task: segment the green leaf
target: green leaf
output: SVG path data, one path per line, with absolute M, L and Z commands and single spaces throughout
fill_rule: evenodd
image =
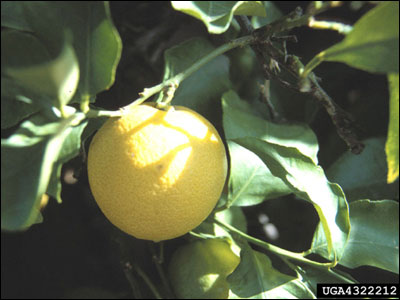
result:
M 229 294 L 229 286 L 225 278 L 234 271 L 240 262 L 239 254 L 240 249 L 233 244 L 228 238 L 209 238 L 211 239 L 199 240 L 187 244 L 179 248 L 173 253 L 168 270 L 169 279 L 176 295 L 180 299 L 226 299 Z
M 72 46 L 78 58 L 80 71 L 80 79 L 78 88 L 73 101 L 78 102 L 89 99 L 93 99 L 97 93 L 108 88 L 113 84 L 115 77 L 115 72 L 120 58 L 122 46 L 121 40 L 117 31 L 112 23 L 109 8 L 108 2 L 79 2 L 72 4 L 68 2 L 24 2 L 24 12 L 30 26 L 39 37 L 44 41 L 47 48 L 51 51 L 57 44 L 61 34 L 67 33 L 71 36 L 72 42 Z
M 370 72 L 385 73 L 392 72 L 399 73 L 399 5 L 398 1 L 383 2 L 363 16 L 354 26 L 353 30 L 347 35 L 343 41 L 331 47 L 315 56 L 305 67 L 305 73 L 307 74 L 323 61 L 336 61 L 345 63 L 353 67 Z
M 227 139 L 233 139 L 250 136 L 259 138 L 272 143 L 286 147 L 293 147 L 299 149 L 299 151 L 308 157 L 317 164 L 318 143 L 315 135 L 311 129 L 306 125 L 301 123 L 295 124 L 276 124 L 261 118 L 254 115 L 253 110 L 246 102 L 242 101 L 234 91 L 230 90 L 224 94 L 222 98 L 223 114 L 224 131 Z
M 316 299 L 315 295 L 306 284 L 301 281 L 301 279 L 294 279 L 290 281 L 271 290 L 266 293 L 268 299 Z
M 341 156 L 331 165 L 327 171 L 327 176 L 331 181 L 336 182 L 341 186 L 345 193 L 348 200 L 371 199 L 381 199 L 385 198 L 394 199 L 398 198 L 399 191 L 398 188 L 398 182 L 390 185 L 387 184 L 387 167 L 385 159 L 384 138 L 371 138 L 363 141 L 366 146 L 363 152 L 359 155 L 355 155 L 348 151 Z
M 285 274 L 283 274 L 274 268 L 268 256 L 260 252 L 254 250 L 247 244 L 243 244 L 241 247 L 241 261 L 239 265 L 236 269 L 227 279 L 229 283 L 232 293 L 239 298 L 269 299 L 269 296 L 275 293 L 274 289 L 296 278 Z M 270 290 L 272 294 L 268 294 Z
M 58 120 L 54 118 L 50 119 L 41 115 L 35 115 L 28 120 L 22 123 L 19 129 L 11 136 L 7 140 L 2 140 L 1 148 L 1 209 L 2 229 L 9 230 L 23 230 L 37 222 L 40 217 L 39 208 L 40 200 L 42 196 L 46 191 L 50 178 L 53 166 L 58 157 L 62 146 L 65 140 L 72 130 L 70 123 L 77 117 L 73 114 L 69 119 Z
M 350 203 L 350 214 L 351 230 L 348 242 L 342 258 L 339 263 L 349 268 L 354 268 L 367 265 L 376 267 L 390 271 L 399 274 L 399 205 L 397 202 L 390 200 L 372 201 L 368 200 L 360 200 Z
M 270 23 L 271 23 L 276 20 L 283 16 L 283 15 L 279 8 L 271 1 L 263 1 L 264 8 L 266 12 L 266 16 L 253 16 L 251 19 L 252 26 L 256 29 L 257 29 Z
M 355 283 L 359 283 L 348 274 L 339 270 L 330 269 L 328 270 L 322 270 L 313 266 L 307 265 L 302 266 L 296 266 L 295 270 L 298 274 L 299 277 L 303 284 L 307 286 L 310 292 L 312 292 L 315 296 L 317 293 L 317 284 L 338 284 L 345 283 L 343 284 Z
M 50 57 L 47 50 L 39 40 L 31 34 L 15 31 L 6 31 L 2 36 L 2 69 L 6 76 L 14 80 L 24 88 L 31 91 L 36 94 L 45 96 L 51 99 L 53 105 L 59 108 L 68 103 L 74 94 L 79 81 L 79 69 L 78 62 L 72 47 L 66 40 L 54 58 Z M 34 49 L 27 56 L 26 49 Z
M 182 82 L 174 94 L 173 105 L 183 105 L 195 110 L 201 114 L 206 116 L 210 119 L 212 119 L 209 114 L 211 105 L 215 106 L 215 101 L 219 100 L 222 93 L 231 88 L 231 83 L 229 79 L 229 61 L 226 56 L 221 55 L 211 61 Z M 200 38 L 195 38 L 184 42 L 165 51 L 165 62 L 164 81 L 176 75 L 189 67 L 198 60 L 215 49 L 207 40 Z M 218 114 L 214 109 L 213 113 L 216 115 Z
M 230 140 L 228 142 L 229 153 L 231 164 L 229 183 L 229 190 L 228 199 L 229 205 L 242 206 L 249 206 L 258 204 L 267 199 L 273 199 L 291 193 L 291 191 L 283 181 L 273 175 L 261 159 L 257 155 L 234 142 Z
M 220 34 L 226 31 L 229 27 L 234 15 L 238 15 L 265 16 L 266 14 L 264 7 L 261 1 L 171 1 L 172 7 L 177 10 L 192 16 L 202 21 L 206 26 L 209 32 L 213 34 Z
M 388 75 L 390 94 L 390 103 L 389 124 L 388 135 L 385 148 L 386 152 L 388 169 L 387 182 L 392 183 L 398 178 L 399 174 L 399 73 L 395 74 L 390 74 Z
M 197 227 L 192 231 L 203 236 L 208 237 L 229 237 L 227 238 L 232 239 L 231 235 L 226 229 L 214 222 L 214 217 L 219 220 L 232 226 L 243 232 L 247 233 L 247 223 L 246 218 L 241 208 L 233 206 L 223 210 L 211 215 L 203 222 Z M 233 243 L 236 244 L 234 240 Z
M 32 31 L 28 23 L 25 19 L 23 8 L 23 3 L 20 1 L 1 1 L 1 26 L 4 27 L 24 31 Z
M 31 99 L 38 99 L 28 91 L 24 89 L 13 80 L 9 78 L 1 76 L 1 129 L 8 128 L 15 125 L 25 118 L 40 110 L 40 106 Z
M 226 209 L 215 214 L 215 218 L 223 222 L 233 226 L 237 229 L 241 231 L 246 233 L 247 231 L 247 222 L 246 217 L 243 212 L 241 208 L 237 207 L 231 207 L 228 209 Z M 219 226 L 217 227 L 221 228 L 220 226 L 214 223 L 214 226 Z
M 83 131 L 86 127 L 89 122 L 85 121 L 78 125 L 79 126 L 72 127 L 70 133 L 66 137 L 62 145 L 57 159 L 54 163 L 54 165 L 47 190 L 47 193 L 51 196 L 56 199 L 58 203 L 62 203 L 61 194 L 61 173 L 62 165 L 78 155 L 81 148 L 81 138 Z
M 347 240 L 350 229 L 348 210 L 347 203 L 343 192 L 338 185 L 330 182 L 326 178 L 323 169 L 310 159 L 295 148 L 286 147 L 253 137 L 246 137 L 244 138 L 236 138 L 234 141 L 252 151 L 260 157 L 270 170 L 272 174 L 283 180 L 299 198 L 306 200 L 312 203 L 318 214 L 324 231 L 324 238 L 321 242 L 324 246 L 324 251 L 328 251 L 330 259 L 340 258 Z
M 232 90 L 224 94 L 222 98 L 223 116 L 223 123 L 225 135 L 228 140 L 228 144 L 231 163 L 229 182 L 229 189 L 228 202 L 232 205 L 245 206 L 257 204 L 265 200 L 274 198 L 291 193 L 292 191 L 281 178 L 274 176 L 264 162 L 254 153 L 236 143 L 233 139 L 240 137 L 254 136 L 270 142 L 289 147 L 295 147 L 299 149 L 314 161 L 317 161 L 318 144 L 314 133 L 305 125 L 297 124 L 295 125 L 283 124 L 278 125 L 267 121 L 257 116 L 257 111 L 253 112 L 253 107 L 241 100 Z

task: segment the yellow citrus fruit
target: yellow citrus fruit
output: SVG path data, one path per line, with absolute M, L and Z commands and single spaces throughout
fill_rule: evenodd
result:
M 122 117 L 109 119 L 95 135 L 89 147 L 88 162 L 88 172 L 89 182 L 94 198 L 105 215 L 113 224 L 125 232 L 138 238 L 156 241 L 170 239 L 183 235 L 197 226 L 209 215 L 219 199 L 225 182 L 227 162 L 224 144 L 212 124 L 199 114 L 187 108 L 170 106 L 165 110 L 157 109 L 154 104 L 137 106 L 124 113 Z
M 174 252 L 169 265 L 169 277 L 175 293 L 178 298 L 187 299 L 226 299 L 229 295 L 229 285 L 226 279 L 228 275 L 232 273 L 240 263 L 240 257 L 236 253 L 232 251 L 230 243 L 223 239 L 207 239 L 190 243 L 179 248 Z

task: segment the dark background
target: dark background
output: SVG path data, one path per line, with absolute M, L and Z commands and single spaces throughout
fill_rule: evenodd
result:
M 150 254 L 157 245 L 130 237 L 116 229 L 105 219 L 92 198 L 87 181 L 86 167 L 83 157 L 78 157 L 65 165 L 63 169 L 63 204 L 57 204 L 52 198 L 43 212 L 44 222 L 21 233 L 1 233 L 1 298 L 132 298 L 132 290 L 128 280 L 126 262 L 137 263 L 155 283 L 160 283 Z M 123 41 L 123 51 L 114 86 L 109 90 L 99 95 L 96 104 L 106 109 L 116 109 L 131 102 L 144 87 L 149 87 L 159 83 L 163 74 L 163 52 L 170 47 L 195 36 L 209 37 L 204 25 L 196 19 L 173 10 L 168 2 L 148 2 L 144 1 L 126 2 L 110 1 L 113 19 Z M 388 96 L 386 78 L 353 69 L 343 64 L 327 63 L 318 67 L 317 73 L 323 80 L 323 86 L 339 105 L 354 115 L 359 123 L 361 138 L 386 135 L 388 120 Z M 292 251 L 303 251 L 309 247 L 318 218 L 312 206 L 303 201 L 299 201 L 288 195 L 276 201 L 268 201 L 260 205 L 243 209 L 248 221 L 248 230 L 250 234 Z M 340 35 L 334 32 L 302 28 L 292 31 L 298 37 L 299 43 L 287 45 L 289 52 L 301 57 L 304 63 L 309 61 L 313 56 L 341 39 Z M 344 143 L 338 138 L 329 116 L 321 109 L 310 124 L 317 135 L 320 145 L 320 162 L 326 168 L 346 149 Z M 361 267 L 347 272 L 362 283 L 373 282 L 379 283 L 398 282 L 398 276 L 372 267 Z M 352 24 L 372 6 L 367 5 L 358 10 L 352 10 L 347 6 L 324 13 L 323 17 Z M 272 239 L 265 235 L 258 217 L 263 212 L 279 233 L 279 238 Z M 275 3 L 286 14 L 297 6 L 306 7 L 307 2 L 284 1 Z M 172 251 L 183 239 L 165 242 L 165 259 L 167 263 Z M 135 280 L 140 284 L 142 297 L 153 297 L 141 279 L 136 275 Z M 211 37 L 212 42 L 218 42 L 217 38 Z

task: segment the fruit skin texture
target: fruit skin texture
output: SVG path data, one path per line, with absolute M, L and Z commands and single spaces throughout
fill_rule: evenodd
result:
M 121 117 L 109 119 L 95 135 L 89 147 L 88 162 L 88 174 L 90 187 L 95 199 L 105 216 L 116 226 L 127 233 L 141 239 L 157 241 L 175 238 L 184 234 L 196 227 L 209 215 L 219 199 L 225 182 L 227 164 L 225 148 L 217 131 L 205 118 L 190 109 L 182 107 L 170 107 L 165 111 L 156 108 L 154 104 L 136 106 Z
M 175 293 L 178 298 L 185 299 L 226 299 L 229 295 L 229 286 L 226 277 L 234 271 L 240 262 L 240 257 L 232 251 L 229 241 L 221 239 L 207 239 L 190 243 L 179 248 L 174 252 L 169 265 L 169 277 Z

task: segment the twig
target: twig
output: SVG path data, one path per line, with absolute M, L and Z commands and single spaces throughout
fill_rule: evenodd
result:
M 341 1 L 330 1 L 326 2 L 314 1 L 307 9 L 304 15 L 301 8 L 297 8 L 291 13 L 274 22 L 253 31 L 251 24 L 246 17 L 239 17 L 238 21 L 242 29 L 247 35 L 224 44 L 211 52 L 199 60 L 187 69 L 171 78 L 151 88 L 146 88 L 140 93 L 140 97 L 130 104 L 121 109 L 122 111 L 140 104 L 152 96 L 162 91 L 167 95 L 166 99 L 170 99 L 168 88 L 176 89 L 181 82 L 216 57 L 234 48 L 250 45 L 255 52 L 258 60 L 260 61 L 264 74 L 266 80 L 274 79 L 286 88 L 300 92 L 307 92 L 312 94 L 314 98 L 321 102 L 327 110 L 338 130 L 340 136 L 350 147 L 354 153 L 361 153 L 363 146 L 358 140 L 353 128 L 353 122 L 348 113 L 338 107 L 333 101 L 322 89 L 319 85 L 310 83 L 310 78 L 315 78 L 312 72 L 306 76 L 303 71 L 305 67 L 296 56 L 289 55 L 273 45 L 273 41 L 277 39 L 276 34 L 289 30 L 296 27 L 308 25 L 311 18 L 316 15 L 330 8 L 341 5 Z M 279 76 L 280 68 L 285 69 L 295 79 L 295 83 L 291 83 L 284 80 Z M 91 116 L 108 115 L 102 111 L 90 112 L 89 110 L 88 115 Z M 293 36 L 289 36 L 286 40 L 294 40 Z M 120 112 L 111 115 L 113 116 L 121 114 Z M 302 83 L 299 88 L 298 82 Z M 293 61 L 298 62 L 293 65 Z M 282 40 L 283 36 L 278 38 Z
M 311 89 L 310 94 L 321 103 L 325 108 L 332 120 L 337 130 L 338 134 L 345 142 L 353 154 L 360 154 L 363 150 L 365 146 L 362 142 L 359 141 L 357 136 L 354 130 L 355 125 L 355 121 L 351 115 L 347 112 L 338 106 L 331 98 L 320 86 L 316 80 L 312 80 L 312 85 Z
M 308 24 L 310 18 L 325 11 L 338 6 L 342 5 L 342 1 L 328 1 L 324 2 L 318 1 L 313 1 L 303 15 L 303 11 L 300 6 L 287 15 L 263 27 L 257 29 L 253 32 L 258 38 L 263 39 L 269 39 L 272 35 L 286 31 L 294 28 L 303 26 Z
M 270 80 L 265 80 L 265 83 L 263 84 L 259 84 L 260 89 L 261 93 L 261 97 L 264 103 L 266 104 L 269 111 L 270 115 L 272 121 L 282 121 L 283 119 L 278 113 L 275 109 L 273 103 L 271 102 L 270 91 Z
M 308 93 L 315 99 L 322 104 L 331 118 L 337 130 L 338 134 L 345 142 L 354 154 L 360 154 L 365 146 L 359 141 L 355 132 L 354 120 L 349 113 L 339 107 L 327 93 L 322 88 L 318 83 L 316 76 L 311 72 L 307 78 L 301 78 L 304 67 L 299 58 L 293 55 L 289 55 L 285 52 L 274 46 L 272 42 L 275 38 L 274 34 L 299 26 L 308 25 L 310 20 L 313 20 L 313 16 L 329 8 L 339 5 L 337 2 L 326 2 L 317 6 L 310 6 L 307 10 L 304 16 L 299 8 L 290 14 L 274 22 L 256 30 L 253 30 L 252 26 L 246 16 L 242 16 L 238 17 L 238 21 L 242 29 L 245 34 L 253 34 L 257 40 L 251 46 L 255 53 L 258 60 L 262 66 L 264 74 L 266 80 L 274 79 L 284 87 L 300 92 L 304 92 Z M 273 71 L 280 67 L 285 70 L 295 79 L 295 84 L 283 80 Z M 270 63 L 266 63 L 269 59 Z
M 143 92 L 139 93 L 140 97 L 130 104 L 124 107 L 123 109 L 128 109 L 131 107 L 138 105 L 142 103 L 150 97 L 166 89 L 164 87 L 172 86 L 176 89 L 182 81 L 198 70 L 213 59 L 226 52 L 234 48 L 244 46 L 254 41 L 254 36 L 249 35 L 231 41 L 227 43 L 222 45 L 194 63 L 192 66 L 182 72 L 177 74 L 171 78 L 153 87 L 144 89 Z
M 309 23 L 308 26 L 315 29 L 327 29 L 336 31 L 341 34 L 348 34 L 354 28 L 350 25 L 344 24 L 339 22 L 329 21 L 323 21 L 315 20 L 313 16 L 309 19 Z

